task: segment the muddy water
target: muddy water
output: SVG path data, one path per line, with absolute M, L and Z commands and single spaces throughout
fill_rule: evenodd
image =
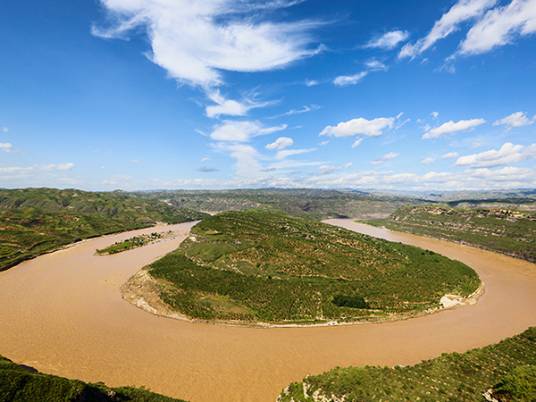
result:
M 184 322 L 154 316 L 131 305 L 121 299 L 119 287 L 141 267 L 175 248 L 188 233 L 191 224 L 175 225 L 171 228 L 179 233 L 178 237 L 112 256 L 94 256 L 95 250 L 136 234 L 154 231 L 149 229 L 88 240 L 61 251 L 39 257 L 0 274 L 0 353 L 18 362 L 31 365 L 45 372 L 90 381 L 102 381 L 110 385 L 143 385 L 155 391 L 197 402 L 238 402 L 273 401 L 280 390 L 290 382 L 338 366 L 369 364 L 411 364 L 444 352 L 461 351 L 495 342 L 536 325 L 536 265 L 493 253 L 451 243 L 365 226 L 342 220 L 331 220 L 330 223 L 373 235 L 430 249 L 464 262 L 476 269 L 485 283 L 486 291 L 477 304 L 400 322 L 334 327 L 261 329 Z M 162 226 L 158 230 L 167 231 L 169 227 Z

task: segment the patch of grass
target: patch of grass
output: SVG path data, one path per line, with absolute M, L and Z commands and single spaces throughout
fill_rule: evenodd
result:
M 159 395 L 148 391 L 144 389 L 128 387 L 110 388 L 101 383 L 97 384 L 89 384 L 81 381 L 68 379 L 56 376 L 43 374 L 32 368 L 27 366 L 18 365 L 7 359 L 0 356 L 0 401 L 21 402 L 37 401 L 64 402 L 124 402 L 128 401 L 135 402 L 181 402 L 180 400 Z
M 536 263 L 536 212 L 527 210 L 523 211 L 510 208 L 464 208 L 458 207 L 454 208 L 444 205 L 428 205 L 424 206 L 406 206 L 399 209 L 387 219 L 369 222 L 378 225 L 382 225 L 395 230 L 403 231 L 461 242 L 499 252 Z
M 133 195 L 120 192 L 106 193 L 97 193 L 74 190 L 34 189 L 23 189 L 19 190 L 0 190 L 0 270 L 14 266 L 20 262 L 82 239 L 123 231 L 149 227 L 157 222 L 176 223 L 201 219 L 207 215 L 201 213 L 168 205 L 158 200 L 149 200 Z
M 193 228 L 191 238 L 183 242 L 179 248 L 151 265 L 148 272 L 163 283 L 161 297 L 170 307 L 193 318 L 274 322 L 321 322 L 331 320 L 379 319 L 400 314 L 412 314 L 439 306 L 439 299 L 446 294 L 470 295 L 478 287 L 480 282 L 475 272 L 464 264 L 425 250 L 377 239 L 311 220 L 290 216 L 271 210 L 250 210 L 241 212 L 229 212 L 207 218 Z M 217 307 L 219 298 L 233 304 L 233 309 Z
M 491 346 L 473 350 L 462 354 L 455 353 L 444 354 L 437 358 L 423 362 L 414 366 L 389 368 L 385 367 L 361 367 L 337 368 L 321 375 L 307 377 L 303 382 L 291 384 L 278 398 L 278 402 L 310 402 L 325 395 L 327 401 L 343 400 L 347 402 L 370 401 L 429 401 L 442 402 L 453 401 L 482 402 L 484 393 L 493 388 L 493 395 L 499 397 L 501 401 L 536 401 L 535 385 L 536 343 L 536 328 L 530 328 L 524 333 Z M 315 399 L 311 396 L 316 392 L 319 397 Z

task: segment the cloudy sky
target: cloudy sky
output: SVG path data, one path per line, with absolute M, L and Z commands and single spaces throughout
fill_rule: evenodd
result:
M 267 186 L 415 190 L 536 188 L 536 0 L 351 0 L 131 0 L 37 1 L 3 0 L 0 15 L 0 187 L 47 186 L 105 190 L 128 189 L 263 187 Z

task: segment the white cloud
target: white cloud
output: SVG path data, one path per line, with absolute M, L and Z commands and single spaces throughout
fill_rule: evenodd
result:
M 454 121 L 450 121 L 446 122 L 439 126 L 428 130 L 423 134 L 422 139 L 433 139 L 438 138 L 445 135 L 458 132 L 470 130 L 485 123 L 486 121 L 480 118 L 473 119 Z
M 431 118 L 437 119 L 439 116 L 439 112 L 435 111 L 434 111 L 429 114 L 433 117 Z
M 250 99 L 246 99 L 242 101 L 237 101 L 223 97 L 218 89 L 207 94 L 210 100 L 216 104 L 205 107 L 206 116 L 210 118 L 218 117 L 222 115 L 235 116 L 245 116 L 252 109 L 264 107 L 274 103 L 272 102 L 260 102 Z
M 394 159 L 398 157 L 399 155 L 399 153 L 393 152 L 388 152 L 381 157 L 371 162 L 372 164 L 377 165 L 382 164 L 386 162 Z
M 409 37 L 409 33 L 407 31 L 395 30 L 396 31 L 391 31 L 384 34 L 378 37 L 373 39 L 366 44 L 365 47 L 372 48 L 377 48 L 389 50 L 395 48 L 399 44 L 404 41 Z
M 320 134 L 322 136 L 345 137 L 358 135 L 369 136 L 378 136 L 382 135 L 385 129 L 393 128 L 396 118 L 392 117 L 388 118 L 382 117 L 369 120 L 361 117 L 344 122 L 339 123 L 335 126 L 328 126 L 324 128 Z
M 451 159 L 456 158 L 460 155 L 456 152 L 449 152 L 442 155 L 443 160 L 444 159 Z
M 0 143 L 0 150 L 6 152 L 11 152 L 13 148 L 13 145 L 10 143 Z
M 291 6 L 297 2 L 288 0 L 271 1 L 263 4 L 256 1 L 210 0 L 101 0 L 102 5 L 109 11 L 113 25 L 106 29 L 93 26 L 92 33 L 97 36 L 107 38 L 123 37 L 135 28 L 143 27 L 147 31 L 152 51 L 149 57 L 152 61 L 165 69 L 169 75 L 180 82 L 209 88 L 219 85 L 223 82 L 221 71 L 251 72 L 271 70 L 285 66 L 297 60 L 316 54 L 320 50 L 311 47 L 312 39 L 309 33 L 318 26 L 319 22 L 307 21 L 283 22 L 259 21 L 262 9 L 274 9 Z
M 337 86 L 344 86 L 355 85 L 361 81 L 362 79 L 368 75 L 368 71 L 362 71 L 352 75 L 342 76 L 337 77 L 333 80 L 333 84 Z
M 427 165 L 429 164 L 433 164 L 431 163 L 435 162 L 435 158 L 431 157 L 426 157 L 421 160 L 421 164 Z
M 357 139 L 352 143 L 352 148 L 356 148 L 360 146 L 362 143 L 364 139 L 365 138 L 361 137 Z
M 224 121 L 224 122 L 214 127 L 214 128 L 209 137 L 216 141 L 247 142 L 252 138 L 257 136 L 269 134 L 284 130 L 288 127 L 285 124 L 272 127 L 263 127 L 262 124 L 256 121 Z
M 524 112 L 515 112 L 503 118 L 498 120 L 493 123 L 494 126 L 501 126 L 501 125 L 505 126 L 509 129 L 530 125 L 534 123 L 536 119 L 536 115 L 533 119 L 528 118 Z
M 235 160 L 235 174 L 240 177 L 252 178 L 261 176 L 262 172 L 262 168 L 259 160 L 260 156 L 255 148 L 247 144 L 240 144 L 234 143 L 230 144 L 224 143 L 218 143 L 213 145 L 215 149 L 220 150 L 229 154 L 229 156 Z
M 311 87 L 319 85 L 320 83 L 319 81 L 311 79 L 307 79 L 305 80 L 305 84 L 307 87 Z
M 279 137 L 272 143 L 266 145 L 266 149 L 273 150 L 281 150 L 293 145 L 294 143 L 293 139 L 289 137 Z
M 456 165 L 460 166 L 483 167 L 490 167 L 515 163 L 524 160 L 524 159 L 536 157 L 536 144 L 526 147 L 522 145 L 515 145 L 511 143 L 504 143 L 499 150 L 495 150 L 495 149 L 479 153 L 459 157 L 456 162 Z
M 471 169 L 461 172 L 439 172 L 431 171 L 424 174 L 419 174 L 411 172 L 398 172 L 400 173 L 371 171 L 356 172 L 327 174 L 312 176 L 300 182 L 301 187 L 347 188 L 351 187 L 369 189 L 414 190 L 422 190 L 435 191 L 439 188 L 446 190 L 504 189 L 511 188 L 532 187 L 536 186 L 536 170 L 508 166 L 494 169 L 489 168 Z
M 0 180 L 11 180 L 34 179 L 42 179 L 44 174 L 49 174 L 56 172 L 63 172 L 71 170 L 75 165 L 72 163 L 59 163 L 55 164 L 40 165 L 26 166 L 14 166 L 0 167 Z M 38 186 L 43 184 L 36 182 Z
M 536 32 L 536 2 L 533 0 L 512 0 L 509 4 L 489 11 L 469 30 L 466 37 L 460 46 L 459 53 L 464 54 L 479 54 L 487 52 L 497 47 L 512 43 L 516 37 L 532 34 Z
M 365 65 L 369 71 L 387 71 L 388 67 L 382 62 L 376 59 L 371 59 L 366 62 Z
M 49 164 L 42 167 L 43 170 L 50 171 L 66 171 L 70 170 L 74 168 L 74 163 L 60 163 L 58 164 Z
M 286 159 L 287 157 L 291 156 L 304 154 L 316 151 L 316 148 L 309 148 L 305 149 L 291 149 L 281 150 L 277 152 L 275 158 L 278 160 Z
M 436 22 L 430 32 L 424 37 L 412 44 L 408 43 L 401 50 L 399 54 L 399 58 L 411 57 L 412 58 L 424 52 L 434 45 L 438 41 L 446 37 L 457 30 L 460 25 L 465 22 L 482 16 L 485 12 L 496 4 L 498 0 L 459 0 Z

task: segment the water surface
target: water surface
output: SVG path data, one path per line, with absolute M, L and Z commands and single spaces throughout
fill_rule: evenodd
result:
M 477 304 L 398 322 L 333 327 L 261 329 L 186 322 L 154 316 L 127 303 L 121 297 L 119 287 L 139 269 L 172 250 L 187 236 L 192 224 L 157 227 L 158 231 L 177 230 L 178 237 L 112 256 L 95 256 L 95 250 L 137 234 L 154 232 L 152 228 L 87 240 L 60 251 L 36 258 L 0 274 L 0 354 L 20 363 L 31 365 L 44 372 L 93 382 L 102 381 L 112 386 L 124 385 L 145 386 L 156 392 L 197 402 L 257 402 L 274 401 L 277 395 L 289 382 L 301 380 L 305 375 L 320 373 L 336 366 L 371 364 L 411 364 L 437 356 L 443 352 L 462 351 L 492 343 L 521 332 L 536 322 L 536 265 L 494 253 L 444 241 L 395 232 L 343 220 L 330 220 L 329 223 L 372 235 L 429 249 L 464 262 L 476 270 L 485 284 L 485 292 Z

